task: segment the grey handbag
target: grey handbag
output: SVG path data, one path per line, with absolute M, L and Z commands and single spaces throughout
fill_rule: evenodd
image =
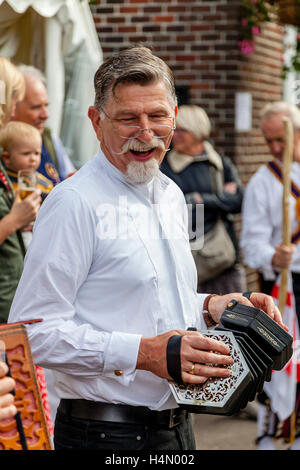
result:
M 204 282 L 214 278 L 230 267 L 234 265 L 236 257 L 235 248 L 221 217 L 220 216 L 212 229 L 204 235 L 204 243 L 202 248 L 193 250 L 193 241 L 191 244 L 192 253 L 197 269 L 198 279 L 198 283 Z M 212 164 L 211 169 L 211 180 L 212 186 L 217 194 L 223 189 L 223 171 L 215 168 Z
M 222 272 L 234 264 L 236 255 L 234 247 L 223 221 L 219 218 L 212 230 L 205 234 L 203 248 L 196 250 L 192 250 L 192 254 L 194 258 L 197 269 L 198 279 L 199 283 L 209 280 L 217 276 Z

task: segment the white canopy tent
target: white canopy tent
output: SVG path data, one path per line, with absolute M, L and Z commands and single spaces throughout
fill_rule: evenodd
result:
M 89 5 L 87 0 L 0 0 L 0 55 L 10 58 L 16 65 L 21 63 L 33 65 L 43 71 L 47 79 L 47 87 L 50 103 L 50 116 L 47 124 L 53 132 L 60 136 L 74 164 L 79 167 L 93 156 L 98 149 L 99 145 L 87 115 L 88 106 L 92 104 L 94 99 L 93 78 L 95 72 L 102 62 L 102 53 Z

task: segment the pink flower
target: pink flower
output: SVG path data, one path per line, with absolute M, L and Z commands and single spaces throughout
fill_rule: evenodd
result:
M 252 54 L 254 51 L 254 44 L 252 40 L 249 40 L 245 39 L 239 42 L 238 41 L 238 45 L 240 49 L 243 54 Z
M 242 26 L 245 27 L 248 25 L 248 21 L 247 18 L 242 18 L 241 21 Z
M 252 33 L 253 35 L 257 35 L 260 34 L 260 30 L 258 26 L 253 26 L 252 29 Z

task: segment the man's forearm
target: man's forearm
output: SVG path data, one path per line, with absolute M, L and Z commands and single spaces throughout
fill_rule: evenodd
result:
M 16 232 L 19 228 L 17 222 L 14 217 L 12 217 L 10 213 L 9 213 L 0 220 L 0 244 L 2 244 L 12 233 Z

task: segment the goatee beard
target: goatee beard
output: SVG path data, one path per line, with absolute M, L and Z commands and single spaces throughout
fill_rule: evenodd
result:
M 125 175 L 126 179 L 132 183 L 137 184 L 144 184 L 149 182 L 158 174 L 159 170 L 159 166 L 158 161 L 152 158 L 145 162 L 134 161 L 134 160 L 129 163 L 127 167 Z

